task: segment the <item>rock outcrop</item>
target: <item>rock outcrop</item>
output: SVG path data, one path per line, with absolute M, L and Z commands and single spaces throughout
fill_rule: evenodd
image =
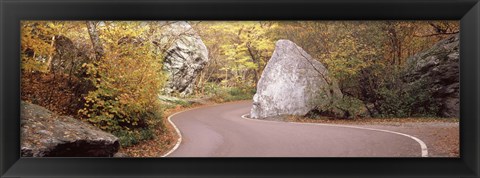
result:
M 168 75 L 167 83 L 165 89 L 165 94 L 177 93 L 181 96 L 185 96 L 191 94 L 194 88 L 195 80 L 200 71 L 202 70 L 209 60 L 208 55 L 208 50 L 198 34 L 195 31 L 186 21 L 179 21 L 177 22 L 167 22 L 162 29 L 161 38 L 154 41 L 161 49 L 165 49 L 164 63 L 164 69 Z
M 250 116 L 253 118 L 266 118 L 284 115 L 305 115 L 311 111 L 317 109 L 321 109 L 330 105 L 335 98 L 341 98 L 342 94 L 334 80 L 330 77 L 326 68 L 318 61 L 313 58 L 301 48 L 292 42 L 287 40 L 278 40 L 272 56 L 262 74 L 257 86 L 257 92 L 254 96 L 253 106 Z
M 72 40 L 64 36 L 56 36 L 54 45 L 55 49 L 55 54 L 52 59 L 51 66 L 51 70 L 54 72 L 62 72 L 68 74 L 78 75 L 81 67 L 82 63 L 89 61 L 87 54 L 87 52 L 77 47 Z
M 102 131 L 88 124 L 67 116 L 59 116 L 40 106 L 21 101 L 21 156 L 24 157 L 111 157 L 118 151 L 120 146 L 117 138 L 111 134 Z
M 440 111 L 439 116 L 446 117 L 459 117 L 459 106 L 460 102 L 459 91 L 460 86 L 459 77 L 459 62 L 460 58 L 459 47 L 460 49 L 459 42 L 460 36 L 458 34 L 450 37 L 439 42 L 429 49 L 415 55 L 408 59 L 405 79 L 408 84 L 414 84 L 417 82 L 426 81 L 430 83 L 428 88 L 433 89 L 432 96 L 440 105 Z

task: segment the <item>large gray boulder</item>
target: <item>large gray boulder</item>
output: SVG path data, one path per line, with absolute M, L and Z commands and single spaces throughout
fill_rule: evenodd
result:
M 342 98 L 342 94 L 334 80 L 330 77 L 326 68 L 318 61 L 313 58 L 301 48 L 292 42 L 287 40 L 278 40 L 273 54 L 262 74 L 257 86 L 257 92 L 254 96 L 253 106 L 250 116 L 257 119 L 270 118 L 283 115 L 305 115 L 313 110 L 321 110 L 331 105 L 335 99 Z
M 209 61 L 207 48 L 199 36 L 192 27 L 191 25 L 184 21 L 180 21 L 176 22 L 163 22 L 161 37 L 154 42 L 164 50 L 164 61 L 163 66 L 168 75 L 167 82 L 165 89 L 165 94 L 177 93 L 181 96 L 185 96 L 190 94 L 193 92 L 196 78 L 199 73 Z
M 429 49 L 426 50 L 415 55 L 408 59 L 405 78 L 407 83 L 411 85 L 415 84 L 418 82 L 429 82 L 428 88 L 433 91 L 432 96 L 440 106 L 440 113 L 437 115 L 444 117 L 459 117 L 460 102 L 459 91 L 460 86 L 459 79 L 459 63 L 460 57 L 459 48 L 460 36 L 457 34 L 442 40 Z
M 117 137 L 111 134 L 102 131 L 88 124 L 67 116 L 59 116 L 40 106 L 21 101 L 21 156 L 24 157 L 111 157 L 118 151 L 120 146 Z

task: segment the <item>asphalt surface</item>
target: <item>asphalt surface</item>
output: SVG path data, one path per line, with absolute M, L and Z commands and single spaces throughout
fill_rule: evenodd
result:
M 329 125 L 300 124 L 255 120 L 242 118 L 241 116 L 250 112 L 252 103 L 247 101 L 204 107 L 195 109 L 176 114 L 171 120 L 181 132 L 182 140 L 179 145 L 168 157 L 418 157 L 422 155 L 421 148 L 418 142 L 406 136 L 379 131 L 340 127 Z

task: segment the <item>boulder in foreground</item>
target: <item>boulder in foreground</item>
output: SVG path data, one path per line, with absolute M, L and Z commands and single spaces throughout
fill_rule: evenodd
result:
M 321 110 L 331 105 L 335 99 L 342 98 L 342 94 L 337 84 L 329 76 L 327 69 L 318 61 L 313 58 L 302 49 L 294 43 L 288 40 L 278 40 L 272 56 L 262 74 L 257 86 L 257 92 L 254 96 L 253 107 L 251 111 L 250 117 L 260 119 L 284 115 L 305 115 L 313 110 Z
M 40 106 L 21 101 L 21 156 L 24 157 L 111 157 L 118 151 L 120 146 L 117 137 L 111 134 L 102 131 L 86 123 L 67 116 L 59 116 Z

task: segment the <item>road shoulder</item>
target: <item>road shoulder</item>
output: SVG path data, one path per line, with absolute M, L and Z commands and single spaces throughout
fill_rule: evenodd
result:
M 458 119 L 447 119 L 425 118 L 408 118 L 404 119 L 400 118 L 386 119 L 378 119 L 346 120 L 316 119 L 311 119 L 295 117 L 290 117 L 284 121 L 290 122 L 313 123 L 336 124 L 355 126 L 377 129 L 387 130 L 404 133 L 418 138 L 425 142 L 428 148 L 429 153 L 429 157 L 460 157 L 459 146 L 460 145 L 459 138 L 459 123 Z

